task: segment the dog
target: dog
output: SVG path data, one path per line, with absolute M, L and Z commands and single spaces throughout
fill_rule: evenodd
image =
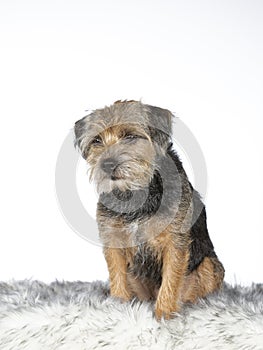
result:
M 215 252 L 207 228 L 205 207 L 197 191 L 191 185 L 171 141 L 173 113 L 165 109 L 144 104 L 139 101 L 116 101 L 113 105 L 95 111 L 75 123 L 75 144 L 90 167 L 90 180 L 95 182 L 99 197 L 97 208 L 97 221 L 105 258 L 108 266 L 111 296 L 127 301 L 135 297 L 143 301 L 152 299 L 155 303 L 155 315 L 158 320 L 162 318 L 169 319 L 179 312 L 182 305 L 189 302 L 193 303 L 220 288 L 224 278 L 224 269 Z

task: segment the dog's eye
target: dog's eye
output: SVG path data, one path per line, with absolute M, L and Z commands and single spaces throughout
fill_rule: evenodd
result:
M 126 134 L 124 138 L 125 139 L 129 140 L 133 140 L 136 139 L 141 137 L 139 135 L 131 134 Z
M 102 143 L 102 141 L 101 137 L 97 136 L 92 140 L 91 144 L 94 145 L 98 145 Z

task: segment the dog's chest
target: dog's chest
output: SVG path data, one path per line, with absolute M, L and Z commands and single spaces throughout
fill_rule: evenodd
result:
M 162 261 L 158 257 L 156 253 L 147 243 L 143 243 L 145 244 L 140 244 L 136 247 L 133 248 L 133 251 L 128 268 L 129 272 L 135 276 L 142 279 L 147 279 L 151 280 L 160 285 L 162 279 L 161 275 L 162 267 Z

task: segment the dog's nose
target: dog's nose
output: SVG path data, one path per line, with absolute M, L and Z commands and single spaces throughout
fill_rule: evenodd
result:
M 107 173 L 110 174 L 111 174 L 116 167 L 117 165 L 117 161 L 113 158 L 109 158 L 105 160 L 104 160 L 102 164 L 101 165 L 102 170 Z

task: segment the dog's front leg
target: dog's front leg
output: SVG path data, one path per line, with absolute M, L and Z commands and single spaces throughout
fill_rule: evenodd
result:
M 176 249 L 173 244 L 170 244 L 165 247 L 163 251 L 162 262 L 163 262 L 162 277 L 162 282 L 157 298 L 155 311 L 155 315 L 157 319 L 161 319 L 162 316 L 166 319 L 170 319 L 172 316 L 172 314 L 179 311 L 181 290 L 183 283 L 184 278 L 188 263 L 188 253 L 181 249 Z
M 108 267 L 110 283 L 110 290 L 111 296 L 117 297 L 122 299 L 126 301 L 131 299 L 131 294 L 128 289 L 127 278 L 127 271 L 126 258 L 123 250 L 118 248 L 104 248 L 104 254 Z

